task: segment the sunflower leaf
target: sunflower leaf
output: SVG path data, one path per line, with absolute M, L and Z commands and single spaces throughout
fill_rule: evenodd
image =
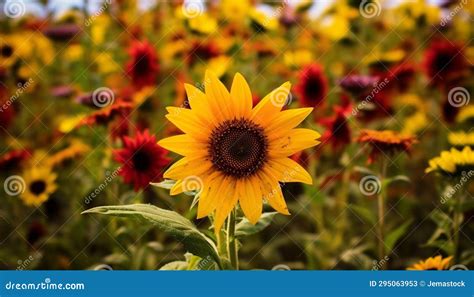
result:
M 263 213 L 259 221 L 254 225 L 246 218 L 242 219 L 236 226 L 236 228 L 235 235 L 238 237 L 247 236 L 258 233 L 264 229 L 269 226 L 277 212 L 271 212 L 267 213 Z
M 184 217 L 173 211 L 167 210 L 148 204 L 132 204 L 130 205 L 104 206 L 97 207 L 84 211 L 83 214 L 95 213 L 123 217 L 130 217 L 151 223 L 156 226 L 162 231 L 168 233 L 184 244 L 187 250 L 193 254 L 205 258 L 210 257 L 219 264 L 219 258 L 216 247 L 213 241 L 198 230 L 193 223 Z
M 156 183 L 150 183 L 150 185 L 157 187 L 163 188 L 168 190 L 172 188 L 176 182 L 175 180 L 164 180 L 164 181 Z
M 408 228 L 412 223 L 412 220 L 408 220 L 408 221 L 404 223 L 392 231 L 386 236 L 385 243 L 386 247 L 388 251 L 392 251 L 392 250 L 396 243 L 406 232 Z

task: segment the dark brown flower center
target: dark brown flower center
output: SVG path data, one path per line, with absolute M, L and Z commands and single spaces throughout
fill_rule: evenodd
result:
M 146 171 L 150 168 L 151 162 L 152 161 L 149 152 L 142 148 L 138 150 L 137 150 L 133 156 L 132 155 L 132 159 L 133 167 L 138 171 Z
M 12 54 L 13 56 L 13 48 L 9 45 L 5 45 L 0 48 L 0 50 L 1 56 L 9 58 L 7 57 L 10 57 Z
M 237 178 L 249 177 L 263 167 L 267 157 L 268 141 L 264 133 L 263 128 L 249 120 L 243 119 L 226 120 L 215 128 L 210 137 L 208 149 L 213 165 L 219 170 L 225 174 Z
M 29 188 L 31 192 L 37 196 L 43 193 L 46 189 L 46 185 L 45 181 L 41 180 L 36 180 L 31 183 Z

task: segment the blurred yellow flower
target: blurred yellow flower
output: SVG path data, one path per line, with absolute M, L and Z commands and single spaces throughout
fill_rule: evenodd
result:
M 460 131 L 458 132 L 452 132 L 448 134 L 448 142 L 452 145 L 458 147 L 470 146 L 473 147 L 474 145 L 474 132 L 468 132 Z
M 20 197 L 24 203 L 28 206 L 32 206 L 36 207 L 40 206 L 43 202 L 47 201 L 50 196 L 57 188 L 55 181 L 58 176 L 52 171 L 51 167 L 45 166 L 34 166 L 24 172 L 22 176 L 25 182 L 25 190 Z
M 191 30 L 195 32 L 198 32 L 204 34 L 210 34 L 216 31 L 217 29 L 217 20 L 205 13 L 203 13 L 195 17 L 191 18 L 188 19 L 188 24 Z
M 470 170 L 474 169 L 474 152 L 469 146 L 465 146 L 461 151 L 453 148 L 449 151 L 442 151 L 440 156 L 434 158 L 429 161 L 429 167 L 424 171 L 427 173 L 431 172 L 436 171 L 450 175 L 451 174 L 457 175 L 461 174 L 465 170 Z
M 294 67 L 300 67 L 305 65 L 311 63 L 314 57 L 313 56 L 312 52 L 306 49 L 297 49 L 299 50 L 287 51 L 284 54 L 284 62 L 287 66 Z
M 440 255 L 435 257 L 431 257 L 425 260 L 420 261 L 417 263 L 407 268 L 407 270 L 447 270 L 451 261 L 453 257 L 451 256 L 446 258 L 442 258 Z

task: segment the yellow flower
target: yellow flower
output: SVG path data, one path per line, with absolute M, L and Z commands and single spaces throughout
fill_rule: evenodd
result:
M 474 146 L 474 132 L 467 132 L 462 131 L 458 132 L 452 132 L 448 134 L 448 140 L 451 145 L 459 147 L 470 146 Z
M 402 131 L 400 131 L 404 134 L 410 134 L 414 135 L 419 132 L 423 130 L 428 124 L 428 119 L 425 113 L 423 112 L 415 112 L 415 113 L 407 117 L 404 122 Z
M 442 256 L 437 256 L 435 257 L 431 257 L 425 260 L 420 261 L 417 263 L 407 268 L 407 270 L 447 270 L 451 260 L 452 260 L 452 256 L 443 259 Z
M 248 0 L 241 0 L 237 1 L 233 0 L 224 0 L 220 1 L 220 12 L 221 10 L 224 17 L 224 19 L 241 21 L 244 17 L 245 18 L 248 13 L 250 9 L 250 1 Z
M 474 152 L 469 146 L 465 146 L 461 151 L 453 148 L 449 151 L 445 151 L 441 152 L 440 156 L 434 158 L 429 161 L 429 167 L 424 171 L 427 173 L 434 171 L 439 171 L 446 174 L 453 174 L 458 175 L 462 173 L 462 171 L 474 169 Z
M 250 16 L 252 21 L 252 23 L 257 30 L 258 31 L 268 31 L 266 30 L 272 31 L 277 29 L 278 27 L 278 20 L 274 16 L 268 15 L 261 11 L 256 9 L 252 9 L 250 12 Z
M 167 118 L 184 133 L 161 140 L 159 145 L 184 157 L 174 164 L 164 173 L 164 177 L 177 181 L 171 190 L 172 195 L 192 190 L 199 191 L 199 200 L 197 213 L 198 219 L 209 215 L 214 211 L 214 224 L 216 232 L 220 229 L 226 217 L 239 202 L 245 216 L 254 224 L 259 220 L 262 212 L 262 204 L 264 199 L 280 213 L 290 215 L 278 182 L 300 182 L 311 184 L 312 178 L 304 168 L 288 157 L 301 150 L 317 145 L 320 134 L 310 129 L 294 128 L 311 113 L 312 108 L 305 108 L 281 111 L 290 90 L 290 82 L 285 83 L 270 93 L 253 108 L 250 88 L 241 74 L 237 73 L 234 77 L 230 93 L 214 73 L 207 70 L 204 83 L 206 94 L 191 85 L 185 84 L 187 94 L 191 109 L 172 107 L 167 107 Z
M 55 166 L 60 164 L 66 161 L 83 155 L 89 151 L 90 151 L 90 147 L 79 140 L 72 140 L 70 146 L 56 153 L 47 159 L 48 164 L 51 166 Z
M 286 51 L 284 54 L 284 61 L 287 66 L 296 67 L 300 67 L 307 64 L 311 63 L 313 60 L 313 56 L 312 52 L 306 49 L 297 49 L 299 50 L 290 51 Z
M 462 123 L 470 120 L 474 120 L 474 105 L 470 105 L 466 106 L 461 109 L 456 117 L 456 121 L 459 123 Z
M 49 196 L 56 190 L 57 186 L 55 182 L 57 175 L 53 173 L 51 168 L 48 166 L 35 166 L 24 172 L 23 176 L 25 183 L 25 191 L 21 194 L 21 198 L 25 204 L 25 205 L 38 207 L 44 202 L 48 200 Z
M 217 21 L 213 18 L 207 14 L 203 13 L 195 17 L 191 18 L 188 19 L 188 24 L 191 30 L 197 32 L 204 34 L 209 34 L 215 32 L 217 29 Z

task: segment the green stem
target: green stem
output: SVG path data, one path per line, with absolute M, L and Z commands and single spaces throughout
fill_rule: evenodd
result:
M 235 237 L 236 216 L 235 209 L 234 209 L 229 216 L 228 221 L 227 240 L 227 244 L 228 256 L 231 264 L 234 269 L 238 270 L 238 262 L 237 245 L 237 241 Z
M 387 165 L 384 159 L 382 159 L 382 166 L 381 179 L 380 184 L 382 185 L 381 192 L 377 195 L 378 217 L 378 253 L 379 261 L 385 258 L 386 253 L 385 248 L 385 226 L 384 222 L 385 212 L 385 200 L 384 193 L 385 189 L 383 189 L 383 183 L 386 177 Z M 385 260 L 382 265 L 382 269 L 384 270 L 387 268 Z
M 462 223 L 463 217 L 462 206 L 464 202 L 464 197 L 465 197 L 464 193 L 461 193 L 461 194 L 454 207 L 455 207 L 454 212 L 453 218 L 454 246 L 454 259 L 455 263 L 459 263 L 459 248 L 460 232 L 460 228 Z

